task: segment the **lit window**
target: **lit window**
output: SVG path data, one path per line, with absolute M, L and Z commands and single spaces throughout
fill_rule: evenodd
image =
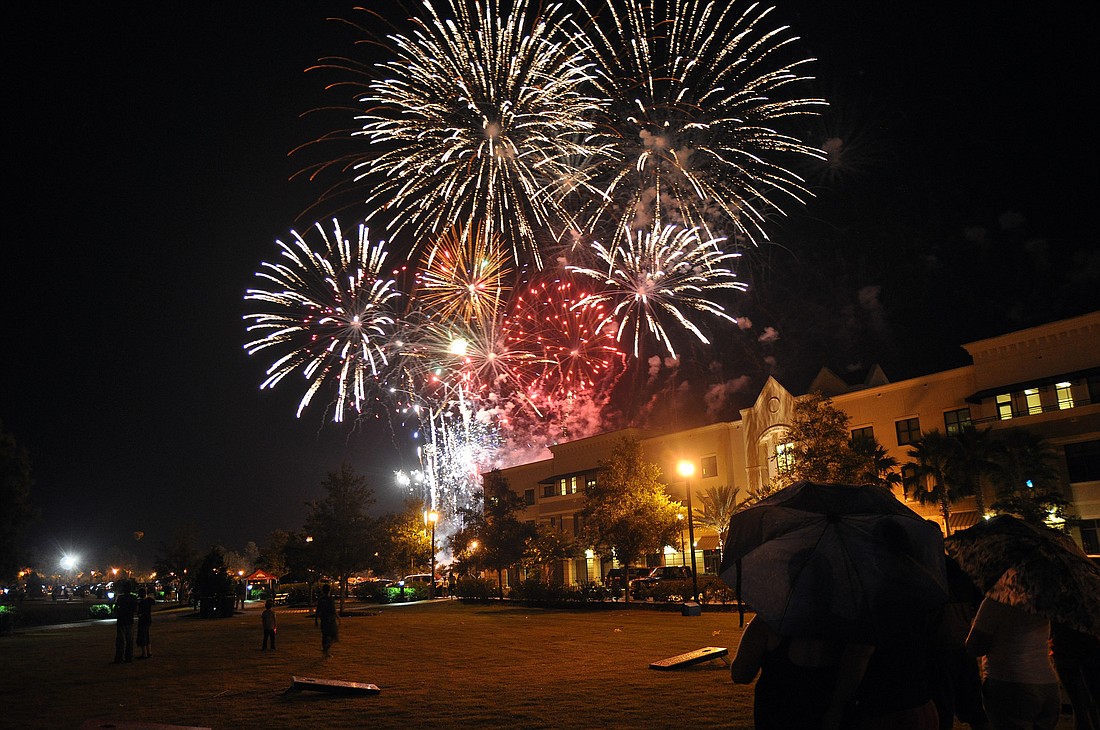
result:
M 1074 401 L 1070 382 L 1061 382 L 1056 384 L 1055 388 L 1057 397 L 1058 408 L 1062 410 L 1069 409 L 1074 407 Z
M 1011 394 L 1002 394 L 996 396 L 996 402 L 999 420 L 1010 420 L 1013 416 L 1011 398 Z
M 568 493 L 567 490 L 568 483 L 566 478 L 561 478 L 558 483 L 560 495 L 565 495 Z
M 597 484 L 597 475 L 594 473 L 587 475 L 585 485 L 587 489 L 595 488 Z
M 961 433 L 965 430 L 972 427 L 972 423 L 969 408 L 961 409 L 944 412 L 945 432 L 949 435 L 957 435 Z
M 793 451 L 793 444 L 789 443 L 784 443 L 776 445 L 776 470 L 778 474 L 790 473 L 793 469 L 794 464 Z
M 1028 414 L 1031 415 L 1042 414 L 1042 407 L 1040 393 L 1037 388 L 1031 388 L 1024 391 L 1025 400 Z
M 578 477 L 573 475 L 570 479 L 570 484 L 569 489 L 570 493 L 575 494 L 578 490 Z

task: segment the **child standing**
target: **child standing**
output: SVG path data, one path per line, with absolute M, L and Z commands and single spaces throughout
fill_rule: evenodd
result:
M 276 647 L 275 642 L 277 628 L 276 615 L 273 607 L 275 602 L 271 599 L 267 599 L 265 605 L 265 609 L 262 613 L 263 635 L 263 642 L 262 651 L 266 650 L 270 638 L 271 649 L 275 650 Z

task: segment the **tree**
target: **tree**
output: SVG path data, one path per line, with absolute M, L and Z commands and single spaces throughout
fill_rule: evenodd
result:
M 951 464 L 951 477 L 957 485 L 957 491 L 962 495 L 971 495 L 975 497 L 978 514 L 984 516 L 986 512 L 984 482 L 996 469 L 996 464 L 993 460 L 994 446 L 991 435 L 991 428 L 980 430 L 968 426 L 953 436 L 958 445 L 958 450 Z
M 421 568 L 430 564 L 431 554 L 431 543 L 430 534 L 425 528 L 424 520 L 425 504 L 422 500 L 411 500 L 406 500 L 403 512 L 382 516 L 379 525 L 379 554 L 378 569 L 385 571 L 397 571 L 403 574 L 417 572 Z
M 717 532 L 719 537 L 719 553 L 723 549 L 731 518 L 744 504 L 746 500 L 736 499 L 741 489 L 727 485 L 721 485 L 707 488 L 699 497 L 701 509 L 694 509 L 694 522 Z
M 307 585 L 307 604 L 311 606 L 314 592 L 314 588 L 319 576 L 317 557 L 317 552 L 314 548 L 314 541 L 311 535 L 303 532 L 289 534 L 283 550 L 286 570 L 296 579 L 303 580 Z
M 516 515 L 526 506 L 521 496 L 512 491 L 507 480 L 496 470 L 485 475 L 482 491 L 476 495 L 472 506 L 459 509 L 464 525 L 451 538 L 452 551 L 456 553 L 472 553 L 469 548 L 477 540 L 476 560 L 482 565 L 497 572 L 499 597 L 503 599 L 503 572 L 523 559 L 528 541 L 534 536 L 534 528 L 521 522 Z
M 341 611 L 347 594 L 348 580 L 352 574 L 369 566 L 373 558 L 375 538 L 374 522 L 364 511 L 374 503 L 373 490 L 369 488 L 364 477 L 356 473 L 349 464 L 343 464 L 338 472 L 330 472 L 321 484 L 327 495 L 309 505 L 310 511 L 305 524 L 306 533 L 313 538 L 312 546 L 316 566 L 323 572 L 336 577 L 340 587 Z
M 1069 504 L 1062 492 L 1060 475 L 1055 466 L 1056 455 L 1045 441 L 1033 433 L 1023 429 L 1013 429 L 1006 432 L 991 445 L 989 459 L 992 464 L 991 477 L 997 492 L 997 500 L 993 505 L 994 510 L 1015 515 L 1034 524 L 1065 524 Z
M 907 491 L 911 490 L 922 503 L 938 503 L 944 522 L 945 532 L 950 537 L 951 531 L 949 523 L 950 505 L 964 496 L 958 488 L 956 464 L 961 457 L 961 446 L 956 439 L 939 431 L 933 430 L 923 435 L 908 452 L 912 458 L 913 476 L 904 484 Z
M 233 588 L 233 578 L 230 574 L 221 550 L 214 546 L 204 558 L 196 573 L 194 581 L 195 590 L 198 595 L 200 618 L 225 617 L 232 615 L 235 596 Z
M 640 443 L 635 439 L 623 437 L 607 461 L 602 464 L 595 484 L 587 485 L 585 492 L 585 505 L 582 511 L 585 539 L 604 555 L 613 554 L 625 569 L 624 574 L 629 574 L 629 568 L 646 554 L 660 552 L 664 546 L 678 541 L 679 523 L 677 516 L 683 505 L 671 500 L 666 491 L 666 485 L 660 481 L 661 472 L 657 465 L 644 460 Z M 630 598 L 628 585 L 625 597 Z
M 776 481 L 778 487 L 785 487 L 802 480 L 826 483 L 850 484 L 859 482 L 861 462 L 852 449 L 848 416 L 821 393 L 810 393 L 796 401 L 787 435 L 791 460 L 791 468 L 778 474 Z
M 177 599 L 182 602 L 188 591 L 188 585 L 192 584 L 197 573 L 199 554 L 195 546 L 196 540 L 196 529 L 194 523 L 186 523 L 176 527 L 171 542 L 162 542 L 158 545 L 154 562 L 154 569 L 161 580 L 178 583 Z
M 534 537 L 529 542 L 525 553 L 528 564 L 538 568 L 544 582 L 557 584 L 563 582 L 564 578 L 560 569 L 562 561 L 578 558 L 583 554 L 583 548 L 573 535 L 565 533 L 544 524 L 537 526 Z
M 850 440 L 850 448 L 855 458 L 857 472 L 853 484 L 873 484 L 890 490 L 902 484 L 902 477 L 898 470 L 898 460 L 889 455 L 886 449 L 873 438 L 865 438 L 861 437 Z
M 0 579 L 6 580 L 14 578 L 19 569 L 23 556 L 23 537 L 35 514 L 30 502 L 30 493 L 32 482 L 30 459 L 27 453 L 16 441 L 13 435 L 7 432 L 0 422 Z
M 285 530 L 273 530 L 266 545 L 260 549 L 256 563 L 257 567 L 261 568 L 270 574 L 281 577 L 288 572 L 286 561 L 285 549 L 290 537 Z

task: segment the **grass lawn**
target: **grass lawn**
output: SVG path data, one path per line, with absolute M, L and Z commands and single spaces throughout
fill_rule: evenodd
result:
M 379 727 L 635 728 L 752 728 L 752 688 L 732 685 L 725 665 L 718 661 L 663 673 L 649 669 L 649 662 L 706 646 L 736 648 L 740 635 L 737 613 L 710 613 L 688 618 L 679 613 L 631 609 L 574 611 L 471 605 L 442 600 L 429 603 L 372 607 L 359 606 L 341 622 L 341 638 L 329 660 L 321 657 L 319 632 L 306 610 L 279 610 L 278 651 L 261 652 L 260 606 L 255 605 L 229 619 L 200 620 L 188 611 L 155 614 L 152 630 L 153 659 L 113 665 L 114 622 L 34 629 L 0 638 L 4 666 L 0 688 L 0 727 L 80 728 L 85 722 L 157 723 L 214 728 Z M 372 683 L 382 690 L 376 696 L 346 697 L 307 692 L 283 695 L 293 675 Z

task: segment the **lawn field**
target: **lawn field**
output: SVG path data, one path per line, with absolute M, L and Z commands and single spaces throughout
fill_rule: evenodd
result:
M 152 629 L 152 659 L 113 665 L 113 622 L 30 629 L 0 638 L 4 670 L 0 676 L 0 728 L 77 728 L 136 723 L 223 728 L 662 728 L 752 728 L 752 686 L 734 686 L 721 660 L 672 671 L 651 671 L 649 663 L 706 646 L 736 647 L 741 633 L 737 613 L 717 612 L 688 617 L 675 612 L 628 609 L 581 611 L 464 604 L 457 601 L 439 601 L 374 607 L 358 605 L 342 620 L 340 640 L 329 659 L 322 659 L 319 632 L 307 610 L 280 609 L 277 651 L 261 652 L 261 605 L 252 605 L 228 619 L 200 620 L 187 610 L 156 613 Z M 372 683 L 382 690 L 374 696 L 337 696 L 314 692 L 284 693 L 294 676 Z M 1073 726 L 1066 716 L 1058 728 Z

